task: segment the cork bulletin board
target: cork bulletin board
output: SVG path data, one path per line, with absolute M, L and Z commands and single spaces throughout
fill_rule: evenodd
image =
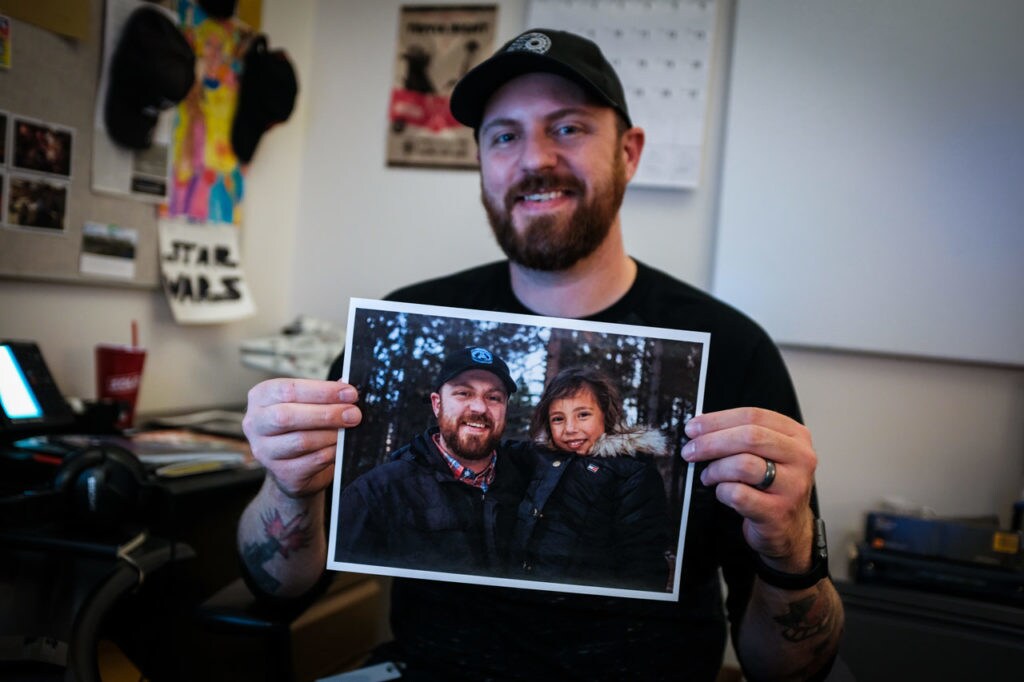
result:
M 88 284 L 155 288 L 158 284 L 156 205 L 97 193 L 91 190 L 92 129 L 102 52 L 103 1 L 88 2 L 88 30 L 81 41 L 66 37 L 11 16 L 11 66 L 0 72 L 0 111 L 6 118 L 5 160 L 0 166 L 3 185 L 3 207 L 0 213 L 0 277 L 46 280 Z M 126 269 L 83 268 L 83 242 L 87 224 L 123 227 L 133 237 L 134 254 Z M 46 167 L 17 157 L 17 122 L 24 122 L 59 138 L 67 153 L 66 163 Z M 45 220 L 9 214 L 17 192 L 57 195 L 57 218 Z M 0 14 L 5 4 L 0 0 Z

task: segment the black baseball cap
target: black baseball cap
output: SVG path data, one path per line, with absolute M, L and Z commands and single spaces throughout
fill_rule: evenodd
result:
M 162 9 L 154 6 L 142 5 L 131 14 L 124 25 L 111 61 L 104 116 L 108 136 L 118 145 L 133 149 L 145 149 L 151 146 L 154 129 L 161 111 L 177 104 L 185 98 L 195 83 L 195 54 L 182 32 Z
M 232 125 L 231 137 L 232 147 L 238 159 L 245 165 L 250 162 L 264 133 L 276 124 L 286 121 L 293 111 L 298 91 L 297 75 L 284 50 L 269 50 L 266 36 L 261 34 L 254 41 L 245 56 L 236 109 Z
M 238 0 L 198 0 L 198 4 L 208 16 L 220 19 L 228 19 L 234 15 L 238 4 Z
M 477 369 L 490 372 L 499 378 L 506 388 L 509 395 L 516 392 L 517 388 L 515 381 L 511 377 L 508 366 L 503 360 L 487 349 L 476 346 L 470 346 L 448 353 L 434 387 L 434 392 L 439 392 L 442 385 L 461 373 L 468 370 Z
M 575 82 L 598 101 L 614 109 L 632 126 L 622 85 L 616 73 L 595 43 L 581 36 L 569 32 L 535 27 L 506 42 L 495 54 L 472 69 L 456 84 L 450 99 L 450 109 L 455 119 L 475 130 L 479 128 L 487 102 L 500 87 L 513 78 L 529 73 L 544 72 L 556 74 Z

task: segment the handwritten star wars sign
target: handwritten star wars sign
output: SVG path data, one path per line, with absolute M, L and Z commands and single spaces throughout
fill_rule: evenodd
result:
M 161 282 L 176 321 L 180 323 L 213 323 L 235 320 L 254 314 L 255 307 L 249 292 L 241 265 L 237 228 L 227 224 L 197 226 L 175 221 L 160 220 L 159 229 Z
M 472 132 L 453 118 L 448 107 L 453 87 L 463 75 L 493 52 L 497 10 L 495 6 L 404 6 L 400 14 L 394 76 L 388 113 L 387 162 L 389 166 L 411 166 L 473 169 L 477 167 L 476 148 Z

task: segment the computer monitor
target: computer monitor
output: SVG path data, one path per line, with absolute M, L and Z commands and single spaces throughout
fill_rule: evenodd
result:
M 37 345 L 33 342 L 0 340 L 0 435 L 5 441 L 26 436 L 58 431 L 74 423 L 73 412 L 59 390 Z

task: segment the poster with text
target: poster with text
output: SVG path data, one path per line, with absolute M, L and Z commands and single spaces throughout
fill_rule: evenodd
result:
M 707 333 L 355 299 L 350 304 L 343 378 L 358 388 L 362 423 L 339 433 L 328 557 L 328 569 L 520 588 L 668 601 L 678 599 L 694 468 L 681 458 L 685 422 L 701 412 L 710 337 Z M 285 547 L 289 519 L 267 519 L 269 534 Z
M 395 67 L 388 112 L 387 161 L 388 166 L 406 166 L 473 169 L 477 167 L 475 142 L 472 131 L 455 120 L 449 111 L 449 100 L 453 87 L 463 75 L 493 52 L 497 10 L 495 6 L 453 6 L 403 6 L 400 12 Z
M 210 225 L 198 226 L 182 221 L 159 219 L 158 224 L 160 269 L 161 283 L 176 322 L 184 324 L 195 323 L 216 323 L 236 320 L 253 315 L 255 308 L 241 264 L 238 228 L 231 225 Z

